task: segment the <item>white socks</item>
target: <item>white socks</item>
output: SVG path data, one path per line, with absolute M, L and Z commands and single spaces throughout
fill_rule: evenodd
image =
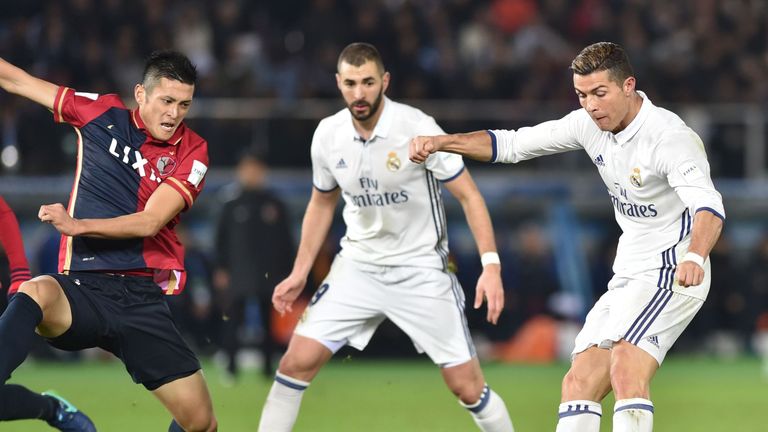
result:
M 483 432 L 514 432 L 514 430 L 510 417 L 504 402 L 500 396 L 493 391 L 486 385 L 484 388 L 479 400 L 475 403 L 470 405 L 465 404 L 461 401 L 458 402 L 469 410 L 475 422 Z
M 258 431 L 263 432 L 290 432 L 297 418 L 304 390 L 308 387 L 309 383 L 293 378 L 287 376 L 277 372 L 275 377 L 275 381 L 272 386 L 262 411 Z
M 601 405 L 597 402 L 586 400 L 575 400 L 562 403 L 559 406 L 559 420 L 557 425 L 556 432 L 599 432 L 602 410 Z
M 616 400 L 613 419 L 613 432 L 652 432 L 653 426 L 653 416 L 654 410 L 653 403 L 649 400 L 641 398 L 633 398 L 629 399 Z

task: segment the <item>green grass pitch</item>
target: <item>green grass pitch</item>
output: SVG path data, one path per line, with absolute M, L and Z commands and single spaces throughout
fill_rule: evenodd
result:
M 295 431 L 318 432 L 364 431 L 369 432 L 476 431 L 471 418 L 444 387 L 437 369 L 425 357 L 418 360 L 392 361 L 375 361 L 351 358 L 331 362 L 314 381 L 305 395 Z M 728 361 L 681 357 L 668 358 L 654 380 L 652 398 L 656 406 L 655 431 L 755 432 L 768 430 L 765 414 L 768 406 L 768 382 L 761 376 L 759 360 L 750 358 Z M 59 364 L 30 362 L 16 371 L 10 382 L 23 384 L 37 391 L 54 389 L 89 414 L 101 431 L 166 431 L 170 418 L 158 401 L 140 386 L 133 384 L 119 362 Z M 538 366 L 529 365 L 484 364 L 487 382 L 505 399 L 518 432 L 554 431 L 561 378 L 567 368 L 566 364 Z M 206 362 L 206 372 L 221 430 L 237 432 L 255 431 L 263 402 L 271 382 L 254 372 L 245 374 L 233 388 L 220 385 L 216 368 Z M 27 432 L 52 430 L 40 421 L 18 421 L 0 424 L 0 430 Z M 610 431 L 613 399 L 610 395 L 604 404 L 602 431 Z

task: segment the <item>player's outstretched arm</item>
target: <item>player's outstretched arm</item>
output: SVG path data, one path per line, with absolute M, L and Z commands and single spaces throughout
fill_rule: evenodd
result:
M 178 191 L 166 184 L 161 184 L 149 198 L 143 211 L 112 218 L 98 219 L 73 219 L 61 203 L 40 206 L 38 217 L 41 221 L 50 223 L 60 232 L 65 235 L 117 239 L 152 237 L 175 216 L 184 209 L 185 201 Z
M 409 150 L 409 157 L 412 162 L 417 163 L 424 163 L 430 154 L 441 151 L 459 154 L 475 160 L 487 162 L 492 161 L 493 151 L 492 140 L 490 134 L 486 131 L 478 131 L 469 133 L 432 136 L 419 136 L 412 139 Z
M 459 200 L 481 256 L 486 253 L 497 253 L 494 233 L 491 220 L 484 200 L 467 169 L 456 178 L 446 183 L 445 187 Z M 484 299 L 488 302 L 487 320 L 495 325 L 504 307 L 504 293 L 500 270 L 500 263 L 490 263 L 483 266 L 483 272 L 478 279 L 474 304 L 475 309 L 480 308 Z
M 304 288 L 310 271 L 331 226 L 335 210 L 341 190 L 337 188 L 329 192 L 322 192 L 314 188 L 303 219 L 301 237 L 295 261 L 290 275 L 276 286 L 272 298 L 273 306 L 281 314 L 287 311 L 292 311 L 292 304 Z
M 8 92 L 22 96 L 40 104 L 53 111 L 55 98 L 58 90 L 58 86 L 47 81 L 34 77 L 23 70 L 0 58 L 0 86 Z
M 706 210 L 702 210 L 695 213 L 691 235 L 691 243 L 689 247 L 688 252 L 683 258 L 677 269 L 677 277 L 679 285 L 686 287 L 700 285 L 704 278 L 704 269 L 702 266 L 703 262 L 708 256 L 718 239 L 722 230 L 723 224 L 722 219 L 711 212 Z

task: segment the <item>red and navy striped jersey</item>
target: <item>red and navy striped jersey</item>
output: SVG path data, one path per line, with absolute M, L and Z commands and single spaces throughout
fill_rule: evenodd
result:
M 148 199 L 161 183 L 171 186 L 182 196 L 188 209 L 201 191 L 208 165 L 207 142 L 182 123 L 168 142 L 158 141 L 149 134 L 137 110 L 128 110 L 116 94 L 100 95 L 76 92 L 70 88 L 60 86 L 54 102 L 54 121 L 68 123 L 74 127 L 78 138 L 77 166 L 67 211 L 74 218 L 111 218 L 142 211 Z M 125 239 L 109 239 L 62 236 L 59 257 L 59 271 L 133 271 L 147 269 L 155 273 L 155 279 L 168 294 L 176 294 L 183 289 L 184 275 L 183 269 L 184 251 L 173 229 L 180 219 L 178 214 L 153 237 Z

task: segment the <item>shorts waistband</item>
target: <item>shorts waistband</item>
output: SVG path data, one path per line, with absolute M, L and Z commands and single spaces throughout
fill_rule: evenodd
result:
M 127 276 L 136 277 L 148 277 L 150 278 L 154 276 L 154 271 L 150 269 L 129 269 L 127 270 L 101 270 L 89 271 L 92 273 L 97 273 L 114 276 L 119 276 L 123 277 Z

